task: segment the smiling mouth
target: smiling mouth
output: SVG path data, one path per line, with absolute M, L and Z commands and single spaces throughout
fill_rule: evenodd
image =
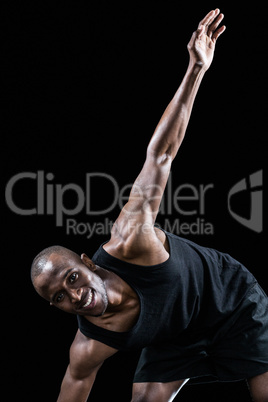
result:
M 81 305 L 81 308 L 93 307 L 94 301 L 94 294 L 92 289 L 90 289 L 86 299 L 85 303 Z

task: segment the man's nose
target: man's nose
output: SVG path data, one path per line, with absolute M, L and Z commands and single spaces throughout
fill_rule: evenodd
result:
M 77 289 L 70 289 L 69 291 L 70 299 L 72 303 L 75 303 L 81 300 L 82 290 L 83 289 L 79 288 Z

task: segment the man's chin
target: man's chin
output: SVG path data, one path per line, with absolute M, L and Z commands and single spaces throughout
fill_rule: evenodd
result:
M 99 306 L 99 308 L 96 308 L 91 311 L 83 311 L 79 312 L 79 315 L 85 316 L 99 318 L 97 317 L 102 317 L 105 313 L 107 309 L 108 305 L 109 304 L 105 302 L 102 304 L 104 304 L 103 306 Z

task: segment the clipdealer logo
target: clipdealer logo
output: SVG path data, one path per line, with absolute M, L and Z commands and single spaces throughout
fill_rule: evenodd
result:
M 65 225 L 67 234 L 87 235 L 88 239 L 94 234 L 109 234 L 114 223 L 106 217 L 114 208 L 118 207 L 122 209 L 128 199 L 132 184 L 128 184 L 120 188 L 117 182 L 111 175 L 100 172 L 86 174 L 84 188 L 72 182 L 64 185 L 54 182 L 54 173 L 36 172 L 22 172 L 11 177 L 6 186 L 5 196 L 7 205 L 12 212 L 21 216 L 40 215 L 54 215 L 57 228 Z M 158 215 L 174 215 L 175 211 L 180 218 L 171 221 L 167 218 L 161 226 L 168 231 L 183 235 L 196 234 L 214 234 L 214 227 L 212 223 L 205 220 L 205 216 L 207 197 L 214 188 L 214 183 L 194 185 L 188 183 L 182 184 L 173 189 L 171 172 L 160 207 Z M 262 217 L 263 213 L 262 198 L 262 170 L 250 175 L 248 180 L 243 179 L 233 186 L 228 193 L 228 210 L 231 216 L 242 225 L 258 233 L 262 232 Z M 246 194 L 249 188 L 251 200 L 249 219 L 240 216 L 232 209 L 231 200 L 237 193 Z M 94 189 L 94 181 L 96 189 L 105 182 L 105 187 L 109 186 L 109 193 L 105 201 L 109 203 L 105 208 L 93 208 L 94 204 L 91 199 L 91 194 L 95 194 Z M 103 222 L 79 222 L 73 218 L 82 212 L 89 216 L 100 218 L 101 215 L 106 216 Z M 18 189 L 27 192 L 29 185 L 34 194 L 34 200 L 28 201 L 27 197 L 18 196 Z M 77 200 L 71 208 L 67 201 L 70 194 Z M 183 217 L 190 217 L 186 222 Z M 110 201 L 108 196 L 113 197 Z M 27 200 L 27 207 L 24 205 Z
M 244 178 L 234 185 L 229 192 L 228 197 L 228 210 L 232 217 L 236 220 L 242 225 L 258 233 L 261 233 L 263 229 L 263 171 L 259 170 L 248 177 L 249 178 Z M 248 219 L 238 214 L 232 210 L 231 205 L 231 200 L 233 196 L 241 193 L 245 197 L 250 196 L 250 211 Z
M 5 196 L 7 205 L 13 213 L 23 216 L 42 215 L 55 217 L 56 227 L 66 227 L 66 234 L 83 235 L 89 239 L 94 234 L 109 235 L 114 222 L 109 219 L 109 215 L 116 207 L 120 211 L 129 199 L 129 195 L 133 184 L 127 184 L 121 188 L 117 182 L 111 175 L 102 172 L 86 173 L 84 187 L 74 183 L 62 184 L 56 183 L 55 175 L 41 170 L 36 172 L 24 172 L 16 174 L 10 178 L 6 186 Z M 179 218 L 173 219 L 165 218 L 163 223 L 157 225 L 168 231 L 184 235 L 214 234 L 213 224 L 205 219 L 207 199 L 214 187 L 212 183 L 195 185 L 188 183 L 181 184 L 175 189 L 172 182 L 172 171 L 168 180 L 163 198 L 161 196 L 160 186 L 155 185 L 153 198 L 161 197 L 162 199 L 158 214 L 167 217 L 176 213 Z M 90 222 L 80 222 L 76 219 L 80 213 L 90 217 Z M 102 195 L 101 203 L 96 200 L 96 195 L 100 193 L 101 188 L 107 189 L 104 198 Z M 142 208 L 146 208 L 147 201 L 142 196 L 143 190 L 135 186 L 143 201 Z M 133 231 L 133 216 L 134 212 L 129 214 L 129 229 Z M 75 202 L 70 203 L 70 198 Z

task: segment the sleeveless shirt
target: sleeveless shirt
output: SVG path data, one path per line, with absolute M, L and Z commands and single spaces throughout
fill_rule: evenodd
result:
M 162 343 L 168 343 L 182 345 L 185 341 L 200 339 L 211 335 L 218 330 L 237 308 L 247 293 L 257 281 L 251 273 L 240 263 L 229 255 L 211 248 L 207 248 L 173 234 L 165 232 L 169 243 L 170 253 L 169 257 L 165 262 L 150 266 L 142 266 L 123 261 L 107 253 L 102 244 L 92 258 L 93 262 L 97 265 L 116 274 L 132 287 L 140 299 L 140 313 L 137 321 L 130 331 L 118 332 L 108 330 L 91 323 L 83 316 L 77 316 L 79 329 L 85 336 L 99 341 L 118 350 L 127 351 L 141 349 L 149 345 L 158 345 Z

